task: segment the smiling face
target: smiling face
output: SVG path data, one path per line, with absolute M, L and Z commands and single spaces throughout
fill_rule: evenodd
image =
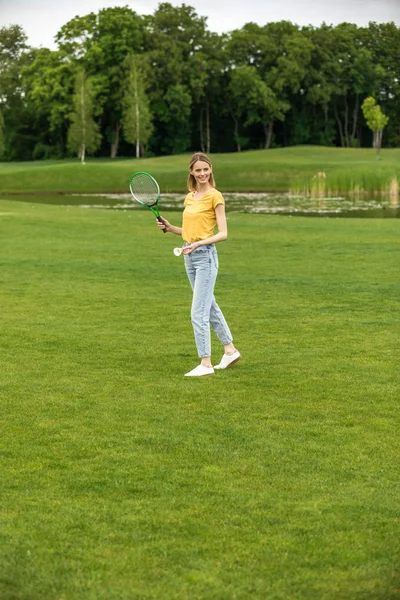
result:
M 187 182 L 188 190 L 191 192 L 195 192 L 200 188 L 206 191 L 210 188 L 215 188 L 215 180 L 213 175 L 211 162 L 208 156 L 201 152 L 196 152 L 191 157 L 189 165 L 189 174 Z
M 197 186 L 201 186 L 209 182 L 212 171 L 211 165 L 204 161 L 198 159 L 193 165 L 190 171 L 191 175 L 196 179 Z

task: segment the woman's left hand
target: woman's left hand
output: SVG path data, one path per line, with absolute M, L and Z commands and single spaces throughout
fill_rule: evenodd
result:
M 198 247 L 196 243 L 194 243 L 190 245 L 185 247 L 184 248 L 182 253 L 185 255 L 192 253 L 197 247 Z

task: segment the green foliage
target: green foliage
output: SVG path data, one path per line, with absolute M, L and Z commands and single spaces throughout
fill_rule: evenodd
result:
M 136 145 L 136 158 L 140 158 L 140 145 L 146 147 L 153 130 L 152 119 L 146 89 L 148 85 L 146 81 L 145 69 L 143 57 L 137 55 L 129 54 L 125 60 L 126 72 L 126 77 L 125 92 L 123 100 L 123 105 L 122 124 L 126 141 Z
M 149 72 L 149 97 L 154 118 L 154 135 L 152 139 L 151 147 L 164 154 L 174 154 L 188 150 L 190 143 L 192 126 L 191 117 L 195 94 L 199 94 L 199 88 L 209 80 L 204 64 L 211 52 L 209 38 L 206 33 L 206 20 L 196 14 L 193 8 L 185 5 L 174 7 L 168 3 L 161 3 L 153 15 L 147 19 L 144 29 L 144 48 L 151 68 Z M 196 80 L 198 69 L 200 70 L 200 80 Z
M 75 90 L 73 101 L 74 109 L 70 116 L 71 124 L 68 133 L 68 148 L 71 153 L 76 153 L 83 163 L 87 153 L 94 153 L 100 145 L 100 138 L 99 127 L 92 117 L 93 113 L 94 95 L 90 79 L 87 78 L 84 70 L 80 69 L 76 75 Z
M 26 43 L 27 38 L 20 25 L 13 25 L 0 28 L 0 109 L 4 121 L 3 130 L 3 157 L 9 160 L 17 158 L 29 159 L 30 155 L 28 138 L 30 129 L 29 125 L 30 117 L 23 97 L 21 93 L 21 72 L 29 58 Z
M 165 136 L 162 147 L 162 151 L 168 154 L 180 154 L 188 149 L 190 141 L 190 125 L 189 118 L 191 110 L 192 100 L 190 93 L 184 85 L 170 85 L 164 97 L 164 110 L 159 119 L 164 123 L 165 129 Z
M 362 107 L 363 112 L 367 125 L 373 132 L 373 146 L 377 152 L 377 157 L 379 157 L 380 148 L 381 150 L 383 130 L 390 118 L 384 115 L 379 105 L 377 105 L 375 100 L 373 97 L 369 97 L 364 100 Z
M 373 57 L 374 62 L 379 68 L 379 77 L 376 83 L 374 94 L 379 100 L 385 112 L 388 116 L 389 120 L 386 131 L 386 136 L 389 144 L 393 147 L 400 147 L 400 104 L 399 100 L 400 94 L 400 29 L 394 22 L 388 23 L 379 23 L 371 22 L 369 25 L 364 37 L 364 42 L 371 52 Z
M 37 142 L 33 150 L 32 154 L 32 158 L 34 161 L 39 160 L 58 159 L 62 159 L 62 153 L 61 148 L 57 147 L 56 145 L 52 145 L 46 144 L 42 142 Z
M 119 137 L 123 108 L 123 100 L 125 88 L 124 63 L 127 55 L 131 52 L 136 53 L 141 51 L 143 46 L 142 33 L 142 19 L 128 7 L 114 7 L 100 10 L 98 14 L 91 13 L 83 17 L 76 17 L 62 27 L 57 37 L 60 49 L 73 59 L 81 62 L 90 77 L 97 98 L 96 113 L 103 116 L 101 120 L 111 146 L 111 156 L 117 156 L 119 144 Z
M 346 147 L 353 147 L 360 144 L 360 127 L 359 118 L 360 100 L 365 93 L 370 93 L 375 86 L 381 74 L 381 69 L 378 61 L 374 61 L 373 55 L 365 43 L 365 30 L 357 28 L 354 24 L 343 23 L 335 27 L 323 25 L 317 29 L 308 28 L 308 35 L 313 44 L 310 66 L 304 80 L 307 100 L 313 104 L 322 108 L 325 118 L 324 137 L 329 139 L 329 117 L 333 116 L 336 123 L 336 134 L 341 146 Z
M 153 155 L 176 153 L 200 148 L 205 151 L 226 152 L 234 149 L 290 146 L 300 143 L 362 147 L 369 144 L 370 135 L 360 107 L 367 96 L 376 97 L 389 119 L 386 130 L 387 145 L 397 146 L 400 139 L 400 28 L 393 23 L 371 23 L 365 28 L 350 23 L 302 27 L 288 21 L 272 22 L 262 25 L 247 23 L 240 29 L 221 35 L 208 31 L 206 19 L 188 5 L 174 6 L 166 2 L 160 4 L 152 15 L 140 16 L 127 6 L 108 8 L 72 19 L 62 27 L 57 35 L 58 51 L 26 48 L 26 35 L 18 25 L 0 30 L 0 55 L 3 65 L 0 73 L 1 107 L 4 118 L 5 159 L 12 159 L 54 155 L 67 156 L 66 140 L 77 68 L 84 68 L 90 80 L 96 100 L 92 113 L 100 125 L 101 145 L 96 152 L 101 156 L 131 155 L 139 151 L 132 130 L 127 134 L 128 122 L 135 128 L 136 110 L 129 106 L 129 96 L 126 89 L 126 60 L 129 55 L 136 56 L 141 70 L 139 80 L 145 82 L 145 88 L 137 93 L 141 100 L 146 151 Z
M 12 25 L 9 27 L 0 27 L 0 79 L 1 101 L 12 98 L 17 92 L 17 88 L 19 77 L 19 73 L 23 60 L 23 54 L 27 47 L 26 43 L 27 37 L 19 25 Z
M 385 115 L 383 113 L 380 106 L 376 104 L 375 98 L 369 97 L 363 101 L 362 108 L 365 119 L 368 126 L 372 131 L 382 130 L 387 124 L 390 119 Z
M 5 149 L 4 136 L 4 119 L 1 110 L 0 111 L 0 160 L 4 154 Z
M 230 87 L 232 102 L 236 107 L 236 111 L 239 118 L 245 115 L 245 126 L 254 123 L 262 123 L 267 133 L 267 125 L 275 119 L 284 120 L 285 112 L 289 110 L 290 106 L 288 103 L 278 97 L 276 93 L 261 79 L 255 67 L 242 65 L 232 71 Z M 267 136 L 265 142 L 265 148 L 269 147 Z
M 61 132 L 70 113 L 76 73 L 76 68 L 73 62 L 69 61 L 63 51 L 53 51 L 43 48 L 33 52 L 30 64 L 23 69 L 22 75 L 27 97 L 36 114 L 36 119 L 47 119 L 49 132 Z

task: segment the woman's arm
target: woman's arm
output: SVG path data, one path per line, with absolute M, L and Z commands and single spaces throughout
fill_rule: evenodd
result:
M 159 229 L 164 230 L 168 232 L 170 232 L 180 236 L 182 235 L 182 228 L 171 225 L 165 218 L 161 216 L 160 219 L 161 217 L 162 222 L 156 220 L 157 226 L 158 224 Z
M 199 241 L 195 242 L 183 249 L 183 254 L 187 254 L 191 253 L 194 249 L 202 245 L 205 245 L 217 243 L 221 241 L 225 241 L 228 237 L 227 224 L 224 204 L 218 204 L 215 209 L 216 218 L 217 222 L 218 233 L 204 240 Z

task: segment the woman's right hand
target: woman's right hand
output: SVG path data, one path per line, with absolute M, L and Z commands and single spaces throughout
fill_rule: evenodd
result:
M 164 217 L 160 216 L 160 220 L 156 219 L 157 226 L 158 226 L 160 230 L 171 231 L 171 225 Z

